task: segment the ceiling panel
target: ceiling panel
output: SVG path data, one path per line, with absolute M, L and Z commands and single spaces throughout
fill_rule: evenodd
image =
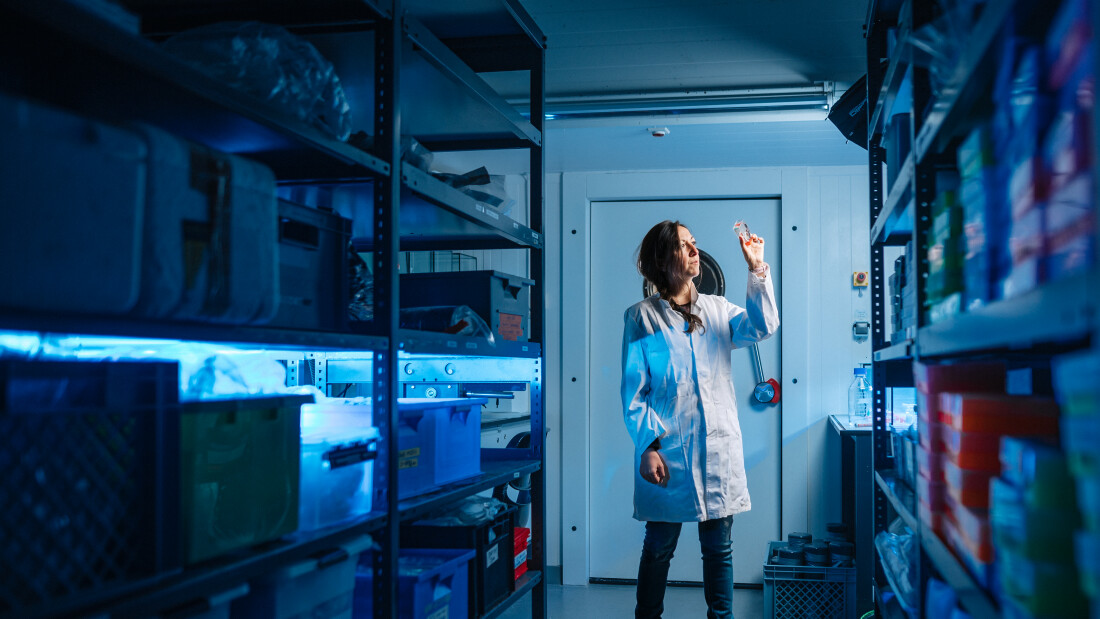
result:
M 664 91 L 732 89 L 764 86 L 807 85 L 824 81 L 851 83 L 864 73 L 865 43 L 861 33 L 867 0 L 613 0 L 520 0 L 547 36 L 547 91 L 548 97 Z M 513 97 L 525 94 L 520 81 L 493 82 Z

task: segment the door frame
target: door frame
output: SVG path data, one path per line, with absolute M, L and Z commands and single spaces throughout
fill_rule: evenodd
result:
M 593 202 L 624 200 L 674 200 L 767 198 L 780 199 L 782 230 L 782 296 L 785 301 L 780 322 L 783 330 L 781 372 L 784 407 L 781 421 L 780 492 L 781 531 L 805 530 L 808 524 L 807 483 L 808 369 L 805 343 L 809 341 L 809 303 L 803 301 L 809 289 L 809 257 L 807 236 L 808 167 L 676 171 L 567 173 L 562 175 L 561 248 L 561 382 L 561 449 L 562 483 L 562 583 L 568 585 L 587 585 L 590 573 L 589 436 L 589 321 L 591 281 L 591 211 Z

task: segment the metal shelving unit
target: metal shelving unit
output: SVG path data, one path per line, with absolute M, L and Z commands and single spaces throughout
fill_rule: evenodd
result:
M 528 551 L 529 571 L 517 582 L 515 592 L 484 616 L 497 617 L 523 597 L 531 596 L 534 618 L 545 617 L 545 468 L 541 355 L 545 333 L 542 316 L 543 96 L 545 37 L 517 0 L 478 0 L 451 7 L 420 0 L 325 0 L 308 4 L 243 2 L 194 3 L 187 0 L 123 0 L 122 5 L 142 18 L 140 36 L 68 0 L 0 1 L 0 89 L 110 123 L 146 122 L 195 142 L 261 162 L 271 168 L 282 186 L 339 187 L 365 206 L 354 217 L 371 235 L 355 241 L 355 250 L 373 256 L 375 319 L 343 332 L 211 324 L 83 314 L 78 307 L 55 315 L 0 309 L 0 329 L 228 343 L 250 347 L 273 347 L 317 361 L 322 356 L 368 357 L 375 420 L 389 446 L 375 462 L 376 476 L 387 490 L 373 512 L 353 521 L 311 533 L 299 534 L 176 572 L 57 600 L 37 609 L 20 609 L 21 616 L 63 616 L 102 613 L 123 617 L 201 610 L 202 601 L 228 584 L 244 583 L 293 562 L 320 555 L 330 558 L 342 542 L 369 533 L 382 548 L 374 554 L 376 617 L 397 617 L 397 563 L 400 523 L 437 511 L 463 498 L 529 476 L 533 539 Z M 484 450 L 481 475 L 420 496 L 398 501 L 396 433 L 403 364 L 440 354 L 471 367 L 527 365 L 512 379 L 529 384 L 531 447 Z M 373 143 L 354 147 L 210 77 L 163 51 L 156 42 L 188 28 L 229 20 L 277 23 L 314 44 L 333 62 L 361 126 L 372 128 Z M 528 250 L 532 272 L 531 342 L 497 341 L 399 329 L 397 252 L 427 249 L 516 249 Z M 401 136 L 411 136 L 435 150 L 513 149 L 530 164 L 527 223 L 500 214 L 401 159 Z M 530 73 L 530 116 L 519 113 L 489 86 L 479 73 L 519 70 Z
M 936 171 L 955 165 L 954 149 L 974 123 L 989 113 L 994 60 L 1007 24 L 1015 23 L 1038 34 L 1057 7 L 1030 0 L 992 0 L 984 5 L 963 47 L 957 75 L 951 84 L 934 97 L 928 68 L 913 66 L 912 150 L 898 174 L 896 184 L 884 195 L 881 167 L 884 118 L 874 114 L 869 125 L 869 156 L 872 270 L 874 391 L 873 439 L 875 474 L 875 532 L 883 531 L 894 517 L 900 517 L 920 540 L 921 604 L 928 577 L 933 573 L 952 586 L 961 605 L 975 618 L 1000 617 L 997 602 L 935 532 L 919 518 L 917 493 L 895 478 L 887 453 L 890 439 L 885 406 L 887 389 L 913 385 L 912 362 L 934 363 L 972 359 L 1047 360 L 1059 353 L 1100 347 L 1100 264 L 1094 256 L 1092 268 L 1066 279 L 1046 283 L 1014 298 L 998 300 L 930 324 L 925 313 L 923 285 L 917 289 L 918 316 L 916 338 L 892 345 L 886 336 L 883 255 L 884 246 L 913 243 L 917 251 L 916 272 L 907 274 L 921 284 L 928 277 L 929 265 L 923 249 L 931 231 Z M 933 20 L 933 1 L 913 0 L 897 12 L 882 10 L 880 1 L 871 0 L 867 22 L 869 93 L 877 93 L 881 103 L 898 87 L 893 77 L 907 58 L 891 58 L 885 73 L 878 59 L 886 57 L 886 30 L 893 26 L 910 33 Z M 881 594 L 888 589 L 881 563 L 876 568 L 876 610 L 887 616 L 902 610 L 886 608 Z M 1100 20 L 1100 1 L 1089 1 L 1094 33 Z M 1100 178 L 1100 169 L 1093 163 L 1093 178 Z

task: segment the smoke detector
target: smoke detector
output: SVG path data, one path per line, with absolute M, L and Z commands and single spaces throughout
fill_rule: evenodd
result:
M 664 137 L 670 133 L 669 127 L 649 127 L 647 130 L 652 136 L 657 137 Z

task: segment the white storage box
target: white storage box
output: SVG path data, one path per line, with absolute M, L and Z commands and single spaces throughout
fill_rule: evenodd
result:
M 378 452 L 380 437 L 379 429 L 372 426 L 372 409 L 370 405 L 324 403 L 303 405 L 301 412 L 301 460 L 299 530 L 306 531 L 318 529 L 369 513 L 372 507 L 374 460 Z
M 81 118 L 71 113 L 0 94 L 0 184 L 4 189 L 4 213 L 0 231 L 0 305 L 30 310 L 67 311 L 78 301 L 81 310 L 91 313 L 124 313 L 132 309 L 138 298 L 143 224 L 143 184 L 146 147 L 143 139 L 129 131 Z
M 313 619 L 350 619 L 352 614 L 357 565 L 360 554 L 374 545 L 370 535 L 363 535 L 343 544 L 338 552 L 327 553 L 321 558 L 310 559 L 289 565 L 251 583 L 251 594 L 232 603 L 233 617 L 253 619 L 284 619 L 306 617 Z
M 136 311 L 147 316 L 238 324 L 261 323 L 270 320 L 278 308 L 278 262 L 277 207 L 274 173 L 261 164 L 187 142 L 146 124 L 134 126 L 149 146 L 141 293 Z

